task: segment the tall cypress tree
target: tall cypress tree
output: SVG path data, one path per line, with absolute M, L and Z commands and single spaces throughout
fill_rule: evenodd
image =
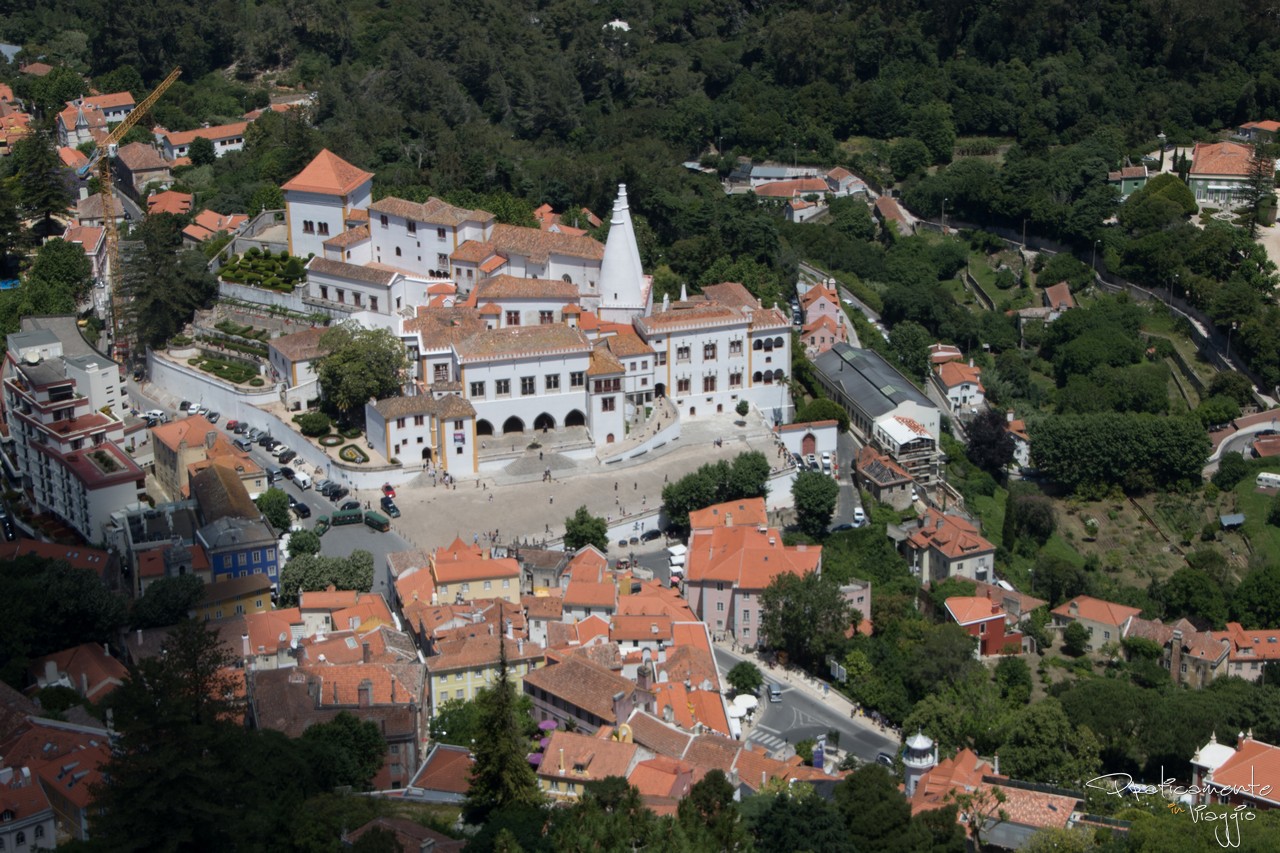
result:
M 16 169 L 16 192 L 19 208 L 26 217 L 43 219 L 45 236 L 50 232 L 52 213 L 64 211 L 71 202 L 71 193 L 63 179 L 63 167 L 54 148 L 52 138 L 47 131 L 23 137 L 14 147 L 14 157 Z
M 477 697 L 476 702 L 479 707 L 481 738 L 476 742 L 470 787 L 464 809 L 464 817 L 470 824 L 481 824 L 493 811 L 512 806 L 538 806 L 544 801 L 534 771 L 527 758 L 528 748 L 520 733 L 514 685 L 509 681 L 505 643 L 500 643 L 499 673 L 495 684 Z

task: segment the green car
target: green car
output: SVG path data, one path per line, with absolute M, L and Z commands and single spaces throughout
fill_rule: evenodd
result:
M 330 527 L 329 516 L 321 516 L 317 519 L 313 529 L 317 536 L 322 536 L 327 532 Z

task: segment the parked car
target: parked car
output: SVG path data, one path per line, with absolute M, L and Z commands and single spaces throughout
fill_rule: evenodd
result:
M 245 438 L 238 438 L 233 443 L 235 447 L 243 452 L 249 452 L 252 446 L 251 442 Z
M 229 419 L 224 425 L 227 430 L 235 432 L 241 421 L 234 419 Z
M 206 410 L 200 405 L 196 404 L 192 404 L 187 411 L 190 416 L 197 416 L 202 414 Z
M 275 467 L 268 467 L 266 472 L 267 476 L 268 484 L 273 484 L 283 479 L 283 475 L 279 468 Z
M 245 434 L 246 439 L 252 443 L 256 443 L 261 436 L 265 433 L 261 429 L 254 427 L 249 427 Z
M 271 455 L 277 458 L 282 454 L 289 451 L 290 448 L 286 445 L 282 443 L 270 447 L 270 451 Z
M 382 486 L 382 492 L 385 497 L 390 498 L 396 498 L 396 492 L 393 486 L 392 487 L 389 483 Z
M 644 532 L 640 538 L 642 542 L 648 542 L 656 540 L 662 536 L 662 532 L 657 529 L 651 529 Z
M 191 408 L 192 404 L 190 401 L 184 400 L 180 403 L 180 410 L 185 412 Z
M 848 531 L 858 529 L 858 525 L 847 522 L 835 526 L 830 529 L 831 533 Z
M 392 497 L 388 496 L 384 496 L 380 501 L 381 509 L 393 518 L 399 518 L 401 514 Z
M 362 507 L 361 501 L 357 500 L 347 500 L 340 505 L 339 509 L 343 511 L 358 510 Z
M 768 686 L 768 699 L 770 703 L 780 703 L 782 700 L 782 691 L 781 686 L 775 683 L 773 683 Z
M 290 481 L 294 480 L 295 476 L 295 472 L 293 468 L 286 466 L 281 466 L 281 472 L 285 479 Z
M 319 536 L 323 536 L 328 531 L 330 524 L 328 516 L 322 516 L 317 519 L 313 531 Z
M 306 503 L 296 502 L 292 508 L 296 515 L 300 518 L 309 518 L 312 513 L 310 508 Z
M 821 455 L 821 461 L 822 469 L 825 473 L 829 473 L 831 470 L 832 457 L 830 452 L 824 451 Z
M 891 769 L 894 765 L 894 756 L 886 752 L 879 752 L 876 758 L 876 763 L 880 764 Z
M 291 510 L 299 504 L 298 500 L 291 494 L 287 494 L 288 504 Z
M 261 446 L 270 453 L 272 451 L 282 443 L 273 437 L 269 435 L 262 439 L 260 439 L 259 444 Z
M 322 494 L 326 494 L 326 489 L 330 488 L 336 484 L 331 480 L 326 478 L 323 478 L 314 482 L 314 490 Z
M 810 453 L 806 456 L 805 460 L 809 468 L 814 469 L 818 468 L 818 463 L 817 459 L 816 454 Z
M 854 509 L 853 516 L 855 525 L 859 527 L 863 526 L 867 520 L 866 514 L 863 508 L 859 506 Z
M 221 416 L 219 411 L 215 411 L 211 412 L 206 412 L 206 419 L 211 423 L 217 423 Z
M 329 498 L 336 503 L 351 494 L 349 488 L 338 486 L 329 493 Z
M 245 422 L 237 422 L 235 426 L 231 428 L 233 432 L 238 435 L 243 435 L 249 432 L 250 428 Z
M 295 459 L 297 455 L 296 452 L 290 449 L 286 449 L 285 451 L 277 456 L 278 461 L 282 463 L 287 463 Z

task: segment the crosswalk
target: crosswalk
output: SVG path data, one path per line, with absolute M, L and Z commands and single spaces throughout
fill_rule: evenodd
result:
M 757 743 L 761 745 L 771 752 L 779 750 L 786 746 L 785 739 L 758 728 L 747 737 L 748 743 Z

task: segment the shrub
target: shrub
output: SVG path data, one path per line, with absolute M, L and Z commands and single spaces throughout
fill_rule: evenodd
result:
M 362 434 L 360 427 L 349 427 L 344 429 L 339 429 L 339 433 L 343 438 L 350 439 L 354 439 L 359 438 Z
M 327 415 L 321 412 L 302 414 L 296 420 L 302 435 L 309 437 L 320 437 L 328 434 L 331 429 L 331 420 Z
M 262 387 L 265 383 L 263 379 L 259 377 L 255 377 L 250 379 L 248 384 L 254 387 Z
M 360 448 L 356 445 L 352 444 L 348 444 L 340 450 L 339 456 L 342 460 L 359 464 L 365 463 L 369 461 L 369 456 Z

